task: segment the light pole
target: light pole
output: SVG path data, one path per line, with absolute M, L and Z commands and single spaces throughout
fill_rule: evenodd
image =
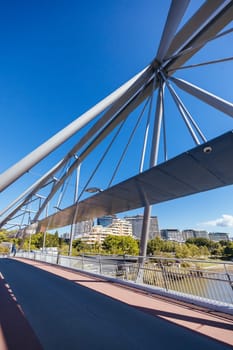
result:
M 85 192 L 92 193 L 98 193 L 103 192 L 103 189 L 101 189 L 97 187 L 91 187 L 86 189 L 85 188 Z
M 103 192 L 103 189 L 101 189 L 97 187 L 91 187 L 86 189 L 85 188 L 85 192 L 91 193 L 91 194 Z M 98 236 L 98 252 L 100 256 L 101 239 L 100 234 L 100 233 L 99 231 Z
M 75 225 L 76 219 L 78 212 L 78 191 L 79 185 L 80 173 L 81 163 L 80 163 L 77 168 L 76 177 L 75 189 L 74 198 L 74 203 L 76 203 L 76 207 L 74 215 L 72 225 L 71 223 L 70 238 L 69 245 L 68 256 L 71 256 L 72 254 L 72 249 L 73 239 L 75 231 Z
M 31 238 L 32 234 L 35 234 L 36 233 L 37 223 L 32 223 L 34 224 L 29 225 L 25 228 L 25 232 L 28 236 L 29 234 L 29 239 L 28 252 L 30 252 L 31 248 Z

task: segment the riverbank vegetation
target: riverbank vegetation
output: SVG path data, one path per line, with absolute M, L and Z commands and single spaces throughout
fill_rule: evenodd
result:
M 200 259 L 215 258 L 229 260 L 233 259 L 233 241 L 223 241 L 217 242 L 204 238 L 190 238 L 184 243 L 180 243 L 172 241 L 166 241 L 156 236 L 155 238 L 148 241 L 147 250 L 147 254 L 151 256 L 157 256 L 183 258 L 202 258 Z M 91 245 L 86 243 L 80 239 L 74 240 L 72 246 L 72 254 L 77 255 L 85 253 L 98 254 L 107 254 L 132 255 L 136 256 L 139 255 L 139 241 L 129 236 L 118 236 L 108 235 L 102 244 L 97 242 Z M 15 231 L 0 230 L 0 254 L 5 254 L 10 250 L 5 243 L 9 242 L 16 245 L 18 249 L 29 250 L 37 250 L 43 247 L 57 247 L 61 254 L 67 255 L 69 250 L 69 241 L 58 236 L 58 231 L 54 234 L 46 233 L 45 238 L 43 233 L 34 234 L 24 240 L 15 237 Z
M 156 237 L 148 242 L 147 250 L 147 254 L 152 255 L 162 255 L 167 257 L 172 256 L 179 258 L 218 258 L 227 260 L 233 258 L 233 241 L 225 241 L 215 242 L 209 239 L 205 238 L 191 238 L 187 239 L 185 243 L 179 243 L 171 241 L 166 241 Z

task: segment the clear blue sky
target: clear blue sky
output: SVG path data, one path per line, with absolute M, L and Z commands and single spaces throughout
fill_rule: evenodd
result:
M 1 44 L 0 67 L 0 104 L 1 126 L 0 149 L 0 173 L 5 170 L 63 128 L 146 66 L 155 55 L 171 1 L 136 0 L 100 1 L 9 1 L 1 3 L 0 22 L 0 38 Z M 176 228 L 183 229 L 190 228 L 233 233 L 233 186 L 224 188 L 153 206 L 153 214 L 158 216 L 160 228 Z M 176 76 L 186 79 L 232 102 L 232 62 L 194 69 L 177 72 Z M 180 93 L 183 97 L 208 139 L 212 138 L 232 129 L 232 119 Z M 1 208 L 3 208 L 48 169 L 58 158 L 63 156 L 77 138 L 74 137 L 46 161 L 0 194 Z M 170 140 L 170 156 L 194 147 L 180 123 L 175 117 L 175 108 L 168 99 L 166 114 L 171 120 L 168 129 Z M 193 63 L 232 56 L 232 36 L 210 44 L 190 61 Z M 202 1 L 192 0 L 187 12 L 187 17 Z M 142 208 L 133 213 L 142 213 Z

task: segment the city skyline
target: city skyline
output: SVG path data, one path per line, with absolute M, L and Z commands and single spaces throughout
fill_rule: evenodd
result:
M 126 4 L 123 0 L 113 3 L 101 0 L 98 4 L 93 3 L 90 11 L 88 4 L 72 1 L 67 7 L 64 1 L 44 3 L 39 5 L 26 1 L 23 7 L 16 3 L 14 7 L 7 3 L 3 4 L 0 22 L 3 54 L 0 59 L 0 70 L 1 78 L 0 87 L 1 95 L 0 112 L 2 116 L 0 147 L 1 162 L 0 169 L 1 173 L 52 136 L 144 68 L 153 58 L 156 52 L 171 1 L 165 0 L 159 7 L 151 0 L 145 4 L 139 1 Z M 159 227 L 174 227 L 180 229 L 190 228 L 212 232 L 226 232 L 233 236 L 233 209 L 232 205 L 233 185 L 214 190 L 154 205 L 152 212 L 159 219 Z M 231 62 L 180 71 L 178 76 L 183 79 L 188 77 L 191 82 L 228 100 L 232 99 L 231 75 L 233 71 Z M 232 119 L 187 97 L 187 101 L 209 139 L 233 129 Z M 51 155 L 45 162 L 28 172 L 24 177 L 0 194 L 1 210 L 26 188 L 43 174 L 50 164 L 54 164 L 58 158 L 64 155 L 76 138 L 74 136 L 65 146 L 64 150 L 58 150 L 55 155 Z M 224 37 L 211 43 L 192 60 L 193 64 L 212 59 L 230 56 L 231 47 Z M 183 151 L 187 151 L 193 147 L 182 127 L 172 119 L 167 131 L 171 137 L 170 153 Z M 183 21 L 200 5 L 203 1 L 191 2 Z M 173 116 L 175 107 L 169 104 L 165 114 Z M 95 185 L 99 187 L 102 179 L 100 174 L 96 179 Z M 142 208 L 133 211 L 132 215 L 142 214 Z M 118 217 L 131 215 L 131 212 L 118 214 Z M 182 98 L 186 96 L 181 92 Z M 113 166 L 110 162 L 109 169 Z
M 103 228 L 103 235 L 114 234 L 115 233 L 110 233 L 112 225 L 117 227 L 118 225 L 122 225 L 127 222 L 131 224 L 132 228 L 132 233 L 135 238 L 140 239 L 141 235 L 142 222 L 143 218 L 143 214 L 139 214 L 134 216 L 127 216 L 120 218 L 115 215 L 107 215 L 99 218 L 95 221 L 89 220 L 75 224 L 74 235 L 73 239 L 91 235 L 93 234 L 98 236 L 98 234 L 102 233 Z M 150 222 L 148 240 L 152 239 L 156 237 L 159 237 L 163 239 L 173 239 L 179 241 L 184 241 L 189 238 L 197 237 L 201 237 L 210 239 L 214 240 L 213 237 L 221 236 L 227 238 L 231 239 L 230 235 L 226 232 L 212 231 L 210 232 L 206 230 L 196 230 L 192 228 L 178 229 L 174 227 L 159 227 L 159 219 L 155 216 L 150 216 Z M 69 238 L 70 233 L 65 233 L 65 237 Z M 171 232 L 171 236 L 167 232 Z M 94 231 L 93 229 L 99 229 Z M 107 229 L 110 228 L 110 231 Z

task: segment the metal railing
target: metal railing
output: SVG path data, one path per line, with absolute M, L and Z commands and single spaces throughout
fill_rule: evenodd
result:
M 178 259 L 155 257 L 149 257 L 140 262 L 140 257 L 133 257 L 127 256 L 123 257 L 103 256 L 84 256 L 72 257 L 55 254 L 45 254 L 39 250 L 34 252 L 18 252 L 17 256 L 46 262 L 78 270 L 88 271 L 88 272 L 135 283 L 141 286 L 145 286 L 162 291 L 171 292 L 175 295 L 184 295 L 192 299 L 210 302 L 214 304 L 233 306 L 233 263 L 229 262 L 220 262 L 209 260 Z

